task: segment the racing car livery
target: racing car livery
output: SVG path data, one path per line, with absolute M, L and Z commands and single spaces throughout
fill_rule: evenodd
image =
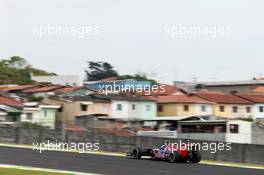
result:
M 156 160 L 161 160 L 168 161 L 172 163 L 178 162 L 179 163 L 183 163 L 187 162 L 194 163 L 199 163 L 201 159 L 201 155 L 199 151 L 198 151 L 193 147 L 189 150 L 185 148 L 178 149 L 173 147 L 167 146 L 163 146 L 160 148 L 137 148 L 139 147 L 132 149 L 132 151 L 126 154 L 133 159 L 139 159 L 143 156 L 149 156 L 151 159 Z

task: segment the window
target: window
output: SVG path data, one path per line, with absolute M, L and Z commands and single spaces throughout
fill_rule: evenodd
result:
M 58 112 L 63 112 L 63 106 L 61 106 L 58 110 Z
M 237 106 L 233 106 L 232 108 L 232 112 L 235 113 L 239 112 L 238 111 L 238 107 Z
M 238 125 L 236 124 L 232 124 L 228 125 L 230 126 L 230 132 L 233 133 L 238 133 L 239 131 Z
M 204 112 L 206 112 L 206 106 L 204 105 L 201 106 L 201 111 Z
M 132 110 L 135 110 L 136 109 L 136 105 L 134 104 L 132 104 Z
M 150 105 L 146 105 L 146 111 L 150 111 L 151 110 L 151 106 Z
M 224 112 L 225 110 L 225 106 L 220 106 L 219 108 L 220 112 Z
M 246 107 L 246 112 L 249 113 L 251 112 L 251 107 Z
M 88 105 L 82 104 L 81 105 L 81 111 L 87 111 L 88 107 Z
M 163 106 L 162 105 L 158 105 L 158 112 L 163 112 Z
M 46 110 L 44 110 L 44 117 L 47 117 L 48 113 L 48 111 Z
M 117 104 L 117 109 L 118 111 L 122 111 L 122 104 Z
M 189 105 L 184 105 L 184 111 L 189 111 Z
M 259 106 L 259 112 L 264 112 L 264 110 L 263 106 Z
M 26 119 L 28 120 L 32 120 L 33 116 L 33 114 L 31 113 L 26 113 Z

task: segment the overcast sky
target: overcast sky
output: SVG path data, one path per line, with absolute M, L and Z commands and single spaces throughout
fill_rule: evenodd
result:
M 264 74 L 264 19 L 264 0 L 223 0 L 219 1 L 205 0 L 187 0 L 183 1 L 177 0 L 56 0 L 0 0 L 0 59 L 16 55 L 20 56 L 26 59 L 34 66 L 60 74 L 82 74 L 88 60 L 110 62 L 122 74 L 133 74 L 137 72 L 145 72 L 163 81 L 170 82 L 174 80 L 192 81 L 196 76 L 199 81 L 230 80 L 238 80 L 247 79 Z M 85 27 L 93 30 L 84 36 L 79 33 L 52 33 L 40 36 L 38 32 L 46 30 L 48 25 L 53 29 L 63 27 L 68 29 Z M 213 36 L 207 33 L 178 33 L 174 35 L 168 32 L 172 29 L 179 30 L 180 26 L 202 30 L 207 29 L 223 28 L 229 30 Z

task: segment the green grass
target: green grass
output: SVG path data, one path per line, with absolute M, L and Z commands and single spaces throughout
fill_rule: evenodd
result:
M 6 168 L 0 167 L 0 175 L 74 175 L 72 174 L 58 173 L 48 172 L 40 171 L 24 170 L 13 168 Z

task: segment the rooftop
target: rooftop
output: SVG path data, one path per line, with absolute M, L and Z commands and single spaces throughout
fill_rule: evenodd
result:
M 78 86 L 69 86 L 61 88 L 57 90 L 55 91 L 57 92 L 65 93 L 69 92 L 83 88 L 84 87 Z
M 253 85 L 251 84 L 258 85 L 264 85 L 264 80 L 262 79 L 257 79 L 253 80 L 246 80 L 230 81 L 218 81 L 202 82 L 188 82 L 174 81 L 174 84 L 191 85 L 196 85 L 201 84 L 207 86 L 222 86 L 239 85 Z
M 222 94 L 216 93 L 218 94 L 214 93 L 216 94 L 210 93 L 212 94 L 206 93 L 197 93 L 196 95 L 206 100 L 213 102 L 227 104 L 252 104 L 252 102 L 250 101 L 239 97 L 231 94 Z
M 29 93 L 34 93 L 43 92 L 47 92 L 54 91 L 59 89 L 64 88 L 64 86 L 60 86 L 59 85 L 55 86 L 50 86 L 35 88 L 27 90 L 25 90 L 22 92 Z
M 264 86 L 259 86 L 257 87 L 251 91 L 254 93 L 264 93 Z
M 199 103 L 205 104 L 209 104 L 213 103 L 209 101 L 199 97 L 195 96 L 179 95 L 167 95 L 169 96 L 165 96 L 149 97 L 149 98 L 157 101 L 157 103 Z
M 0 96 L 0 104 L 3 105 L 11 106 L 16 107 L 21 107 L 23 105 L 22 102 L 21 102 L 9 97 Z
M 15 91 L 28 89 L 36 87 L 38 85 L 15 85 L 13 86 L 6 86 L 0 87 L 1 90 L 6 91 Z
M 256 103 L 264 103 L 264 95 L 261 95 L 257 94 L 259 95 L 253 94 L 238 94 L 236 95 L 242 98 L 250 101 Z

